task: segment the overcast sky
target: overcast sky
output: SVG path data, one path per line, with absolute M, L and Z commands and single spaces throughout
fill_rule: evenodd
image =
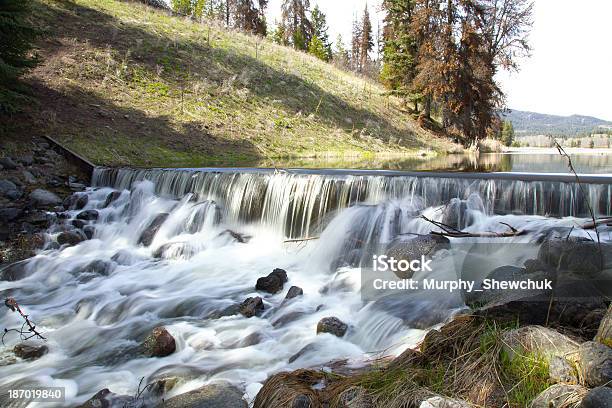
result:
M 502 73 L 499 77 L 508 99 L 508 106 L 514 109 L 561 115 L 580 114 L 593 116 L 612 121 L 612 0 L 582 0 L 578 2 L 567 0 L 535 0 L 534 26 L 531 35 L 532 57 L 522 62 L 519 74 Z M 351 23 L 355 14 L 363 12 L 366 0 L 311 0 L 311 5 L 317 4 L 327 15 L 331 39 L 335 40 L 339 32 L 347 43 L 351 33 Z M 268 21 L 272 23 L 280 17 L 280 0 L 270 0 L 268 8 Z M 383 15 L 379 10 L 381 0 L 369 0 L 368 4 L 372 15 L 378 13 L 380 19 Z

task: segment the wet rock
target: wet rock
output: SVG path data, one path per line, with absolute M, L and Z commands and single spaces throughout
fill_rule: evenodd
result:
M 160 213 L 152 220 L 142 233 L 138 241 L 138 244 L 141 244 L 147 247 L 152 243 L 154 238 L 158 231 L 166 220 L 170 214 L 167 213 Z
M 448 238 L 437 235 L 430 234 L 428 235 L 423 235 L 407 240 L 402 239 L 393 241 L 386 253 L 389 258 L 393 257 L 395 259 L 408 261 L 421 259 L 422 256 L 431 257 L 438 251 L 450 247 L 450 242 Z M 406 271 L 395 271 L 395 274 L 402 279 L 408 279 L 412 277 L 413 273 L 410 269 Z
M 194 256 L 197 252 L 196 248 L 193 247 L 190 243 L 184 242 L 171 242 L 163 245 L 156 249 L 152 254 L 153 258 L 170 259 L 182 259 L 186 260 Z
M 355 386 L 347 389 L 340 393 L 338 399 L 340 408 L 373 408 L 374 404 L 371 397 L 367 391 L 367 390 L 362 387 Z
M 318 351 L 319 350 L 319 346 L 315 343 L 310 343 L 303 347 L 296 353 L 289 358 L 288 363 L 291 364 L 302 357 L 310 353 L 313 353 Z
M 200 388 L 171 398 L 158 405 L 159 408 L 221 408 L 247 408 L 247 403 L 242 397 L 243 393 L 235 387 L 227 383 L 219 383 L 204 386 Z
M 313 387 L 324 379 L 324 375 L 321 371 L 305 370 L 297 370 L 293 372 L 284 372 L 273 375 L 266 380 L 256 397 L 254 403 L 253 408 L 287 407 L 295 408 L 313 408 L 323 406 L 317 395 L 317 391 Z
M 17 164 L 9 157 L 2 157 L 4 158 L 0 158 L 0 165 L 2 165 L 5 169 L 12 170 L 16 169 L 17 168 Z
M 132 265 L 137 262 L 145 259 L 125 249 L 121 249 L 114 254 L 111 258 L 111 260 L 119 265 L 127 266 Z
M 69 231 L 65 231 L 58 234 L 57 239 L 58 244 L 63 245 L 73 246 L 78 244 L 86 240 L 87 238 L 84 232 L 79 230 L 73 230 Z
M 583 398 L 581 402 L 580 408 L 612 408 L 612 388 L 608 387 L 596 387 L 587 392 Z
M 144 353 L 148 356 L 153 357 L 165 357 L 175 352 L 176 346 L 175 340 L 171 334 L 163 327 L 156 327 L 143 342 Z
M 31 166 L 33 163 L 34 162 L 33 157 L 32 155 L 25 155 L 20 157 L 16 160 L 19 162 L 24 166 Z
M 258 278 L 255 289 L 261 291 L 273 294 L 277 293 L 282 291 L 284 285 L 288 280 L 287 273 L 282 269 L 277 268 L 271 273 L 266 277 Z
M 52 222 L 56 220 L 55 216 L 44 211 L 34 211 L 29 213 L 25 220 L 27 222 L 38 227 L 47 228 L 51 226 Z
M 94 237 L 95 233 L 96 230 L 94 226 L 90 225 L 88 225 L 83 228 L 83 231 L 88 240 L 90 240 Z
M 70 221 L 70 224 L 76 228 L 81 229 L 83 229 L 87 224 L 87 222 L 83 220 L 79 219 L 75 219 Z
M 342 337 L 345 335 L 348 328 L 347 324 L 335 317 L 327 317 L 320 320 L 317 325 L 317 334 L 324 333 L 329 333 L 334 335 L 338 337 Z
M 595 341 L 606 345 L 612 348 L 612 303 L 608 308 L 606 313 L 599 325 L 597 333 L 595 337 Z
M 241 304 L 235 304 L 227 307 L 221 310 L 217 310 L 210 313 L 206 316 L 206 319 L 209 319 L 214 320 L 219 319 L 223 317 L 227 317 L 236 315 L 240 313 Z
M 295 312 L 290 312 L 283 315 L 277 318 L 276 317 L 271 323 L 274 328 L 278 328 L 283 326 L 289 323 L 294 322 L 305 315 L 307 313 L 300 311 L 293 311 Z
M 36 178 L 30 171 L 25 170 L 22 172 L 22 176 L 26 183 L 31 184 L 35 184 L 38 182 Z
M 134 402 L 134 398 L 130 396 L 122 395 L 118 395 L 112 392 L 108 389 L 103 389 L 97 393 L 91 398 L 83 404 L 77 408 L 111 408 L 120 407 L 125 408 L 132 407 L 132 403 Z
M 94 210 L 87 210 L 80 212 L 76 217 L 76 219 L 81 220 L 90 221 L 94 221 L 98 219 L 99 215 L 98 211 Z
M 553 356 L 550 361 L 549 366 L 549 375 L 550 379 L 557 383 L 563 383 L 576 384 L 578 383 L 578 379 L 576 371 L 569 361 L 563 357 L 557 356 Z
M 154 397 L 162 397 L 168 393 L 180 383 L 181 379 L 177 377 L 167 377 L 165 378 L 157 379 L 149 384 L 147 390 L 148 394 Z
M 36 189 L 30 193 L 29 198 L 34 206 L 37 208 L 48 208 L 56 206 L 61 204 L 62 200 L 55 194 L 47 190 L 41 189 Z
M 103 205 L 103 208 L 107 208 L 121 196 L 121 192 L 119 191 L 114 191 L 110 193 L 107 196 Z
M 612 387 L 612 348 L 596 342 L 589 341 L 581 344 L 578 351 L 579 355 L 579 365 L 581 373 L 587 385 L 591 387 L 596 387 L 608 384 Z
M 76 194 L 76 193 L 67 197 L 63 202 L 63 206 L 68 210 L 80 210 L 84 208 L 87 204 L 89 200 L 88 195 L 84 194 Z
M 28 274 L 27 265 L 27 261 L 22 261 L 20 262 L 14 263 L 5 267 L 4 269 L 0 270 L 0 281 L 17 281 L 25 278 Z
M 10 208 L 4 208 L 0 209 L 0 222 L 7 223 L 13 221 L 19 217 L 22 213 L 22 210 L 19 208 L 12 208 L 8 207 Z
M 285 300 L 289 300 L 303 295 L 303 290 L 299 287 L 295 286 L 291 286 L 286 295 Z
M 580 396 L 586 392 L 586 390 L 583 386 L 577 385 L 556 384 L 541 392 L 532 402 L 529 408 L 557 408 L 569 406 L 568 403 L 573 400 L 580 400 Z
M 484 205 L 479 195 L 475 193 L 472 193 L 467 200 L 462 200 L 457 198 L 451 199 L 449 203 L 444 208 L 442 218 L 442 223 L 451 227 L 461 230 L 473 224 L 475 220 L 473 215 L 473 211 L 485 212 Z
M 548 362 L 555 356 L 563 357 L 571 361 L 576 361 L 579 344 L 568 337 L 552 329 L 540 326 L 527 326 L 517 329 L 511 330 L 503 334 L 504 349 L 511 361 L 518 355 L 522 355 L 529 353 L 541 356 Z
M 239 313 L 246 317 L 249 318 L 259 315 L 264 309 L 263 301 L 261 297 L 251 297 L 242 302 L 239 308 Z
M 13 350 L 14 354 L 18 357 L 28 360 L 38 359 L 44 355 L 48 352 L 48 348 L 45 344 L 24 343 L 20 343 L 15 346 Z
M 247 243 L 251 240 L 251 236 L 236 232 L 228 229 L 220 233 L 218 237 L 228 236 L 232 240 L 236 242 L 243 243 Z
M 17 200 L 22 196 L 22 192 L 18 188 L 15 183 L 9 180 L 0 180 L 0 196 L 5 197 L 10 200 Z
M 469 408 L 472 406 L 466 402 L 462 400 L 448 398 L 439 396 L 435 396 L 428 399 L 420 403 L 419 408 Z
M 103 276 L 108 276 L 113 270 L 115 266 L 112 262 L 101 260 L 94 260 L 86 265 L 85 267 L 81 268 L 80 272 L 85 273 L 92 273 Z
M 570 271 L 581 276 L 592 278 L 598 275 L 602 269 L 602 259 L 598 243 L 583 237 L 564 237 L 553 235 L 544 239 L 538 253 L 538 260 L 544 264 L 554 269 L 561 270 Z

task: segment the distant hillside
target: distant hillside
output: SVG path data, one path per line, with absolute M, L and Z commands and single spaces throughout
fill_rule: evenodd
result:
M 338 69 L 311 56 L 249 35 L 196 23 L 135 1 L 96 0 L 34 0 L 36 19 L 45 29 L 47 36 L 38 47 L 44 62 L 27 77 L 40 104 L 30 107 L 27 118 L 13 124 L 12 132 L 17 135 L 46 134 L 54 136 L 99 165 L 190 166 L 237 163 L 251 159 L 326 154 L 368 154 L 372 152 L 414 152 L 427 148 L 442 151 L 454 148 L 449 141 L 419 127 L 397 99 L 385 95 L 384 89 L 375 83 Z
M 608 122 L 597 118 L 579 115 L 563 116 L 552 115 L 523 111 L 514 110 L 504 116 L 512 122 L 515 132 L 519 136 L 543 135 L 564 136 L 569 136 L 584 135 L 592 133 L 596 128 L 601 127 L 608 129 L 612 129 L 612 122 Z

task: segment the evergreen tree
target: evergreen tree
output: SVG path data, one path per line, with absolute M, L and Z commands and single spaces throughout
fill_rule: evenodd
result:
M 41 32 L 32 26 L 29 20 L 32 4 L 31 0 L 0 0 L 0 18 L 1 22 L 0 29 L 0 112 L 13 112 L 17 110 L 19 100 L 25 99 L 23 95 L 24 89 L 16 81 L 25 71 L 34 67 L 39 60 L 31 54 L 34 41 L 40 36 Z
M 258 0 L 257 5 L 251 0 L 234 0 L 233 21 L 235 27 L 247 31 L 260 35 L 266 35 L 265 9 L 267 6 L 267 0 Z
M 343 68 L 348 68 L 350 63 L 350 58 L 349 53 L 345 46 L 342 36 L 339 34 L 337 37 L 335 44 L 335 50 L 334 48 L 332 59 L 334 63 Z
M 503 125 L 501 133 L 501 139 L 502 143 L 506 146 L 511 146 L 514 140 L 514 130 L 513 126 L 511 122 L 507 120 L 503 122 Z
M 311 40 L 308 47 L 308 52 L 311 54 L 324 61 L 328 61 L 328 51 L 325 46 L 322 40 L 320 40 L 315 34 Z
M 372 31 L 372 26 L 369 14 L 367 3 L 366 4 L 361 24 L 361 37 L 359 43 L 359 53 L 360 61 L 359 65 L 360 71 L 366 69 L 370 60 L 369 58 L 369 54 L 372 50 L 374 46 L 373 36 Z
M 329 40 L 328 29 L 326 18 L 326 16 L 320 9 L 316 4 L 311 13 L 311 20 L 313 33 L 313 37 L 317 37 L 322 43 L 326 53 L 325 61 L 329 61 L 332 57 L 332 48 Z
M 307 50 L 308 45 L 313 34 L 312 29 L 312 25 L 307 15 L 310 5 L 309 0 L 283 0 L 281 7 L 281 23 L 284 27 L 285 41 L 290 44 L 296 49 L 303 50 Z
M 351 51 L 350 52 L 350 68 L 356 71 L 361 71 L 361 50 L 362 28 L 362 24 L 356 16 L 355 18 L 352 27 Z

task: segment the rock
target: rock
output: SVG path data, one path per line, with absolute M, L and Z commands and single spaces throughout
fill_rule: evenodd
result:
M 343 337 L 345 334 L 348 328 L 347 324 L 343 323 L 342 321 L 335 317 L 327 317 L 320 320 L 317 325 L 317 334 L 322 333 L 329 333 L 334 335 L 338 337 Z
M 197 252 L 197 248 L 187 242 L 172 242 L 163 245 L 156 249 L 152 254 L 153 258 L 170 259 L 182 259 L 186 260 L 194 256 Z
M 559 356 L 553 356 L 549 363 L 549 375 L 550 379 L 557 383 L 563 383 L 576 384 L 578 383 L 578 379 L 576 371 L 567 359 Z
M 112 392 L 108 389 L 103 389 L 97 393 L 91 398 L 83 404 L 76 408 L 109 408 L 122 407 L 124 408 L 131 407 L 131 404 L 135 401 L 133 397 L 122 395 L 118 395 Z
M 478 211 L 484 213 L 485 209 L 482 200 L 478 194 L 472 192 L 467 200 L 461 200 L 457 198 L 452 198 L 444 208 L 442 218 L 442 223 L 457 229 L 461 230 L 471 225 L 475 221 L 471 211 Z
M 609 306 L 605 315 L 601 321 L 596 335 L 594 340 L 605 345 L 612 347 L 612 304 Z
M 73 219 L 75 220 L 71 220 L 70 224 L 76 228 L 81 229 L 83 229 L 87 224 L 87 222 L 83 220 L 79 219 Z
M 301 408 L 318 408 L 324 406 L 328 406 L 322 404 L 317 394 L 316 386 L 325 380 L 325 374 L 320 371 L 302 369 L 291 372 L 283 372 L 273 375 L 267 379 L 258 393 L 253 404 L 253 408 L 270 408 L 274 407 Z
M 104 203 L 103 208 L 106 208 L 115 201 L 121 196 L 121 192 L 119 191 L 114 191 L 108 194 Z
M 22 213 L 22 210 L 19 208 L 4 208 L 0 209 L 0 221 L 4 223 L 7 223 L 13 221 L 19 217 Z
M 577 385 L 555 384 L 542 392 L 533 400 L 530 406 L 532 408 L 557 408 L 571 406 L 566 404 L 580 397 L 586 390 L 583 386 Z
M 0 270 L 0 281 L 17 281 L 25 278 L 28 274 L 27 265 L 27 261 L 22 261 L 20 262 L 14 263 L 5 267 L 4 269 Z
M 340 393 L 338 397 L 339 407 L 342 408 L 373 408 L 374 406 L 372 399 L 367 390 L 362 387 L 354 386 L 347 389 Z
M 13 170 L 17 168 L 17 164 L 9 157 L 2 157 L 4 158 L 0 158 L 0 165 L 2 165 L 5 169 L 9 170 Z
M 516 355 L 533 354 L 543 357 L 548 363 L 555 356 L 563 357 L 571 361 L 576 361 L 579 344 L 568 337 L 552 329 L 540 326 L 525 326 L 504 333 L 503 337 L 504 349 L 511 361 Z
M 204 386 L 200 388 L 171 398 L 158 405 L 159 408 L 248 408 L 247 402 L 242 397 L 243 393 L 235 387 L 227 383 L 218 383 Z
M 612 387 L 612 348 L 600 343 L 590 341 L 584 343 L 579 346 L 579 360 L 578 364 L 583 378 L 588 386 L 592 387 L 596 387 L 608 384 Z
M 579 407 L 580 408 L 612 408 L 612 388 L 608 387 L 596 387 L 587 392 L 583 398 Z
M 37 179 L 35 177 L 30 171 L 25 170 L 22 172 L 22 176 L 26 182 L 26 183 L 31 184 L 35 184 L 37 183 Z
M 86 186 L 85 184 L 79 183 L 68 183 L 69 188 L 73 191 L 81 191 L 85 190 Z
M 450 247 L 450 242 L 448 238 L 437 235 L 430 234 L 426 235 L 417 236 L 411 239 L 407 240 L 402 239 L 393 241 L 386 253 L 389 258 L 393 257 L 395 259 L 409 261 L 419 259 L 423 256 L 431 257 L 437 251 Z M 394 271 L 397 276 L 402 279 L 410 279 L 414 273 L 410 270 L 405 271 Z
M 86 266 L 80 269 L 80 273 L 93 273 L 98 275 L 107 276 L 111 273 L 114 268 L 114 264 L 112 262 L 101 260 L 94 260 L 86 265 Z
M 240 314 L 248 318 L 256 316 L 264 310 L 264 306 L 263 301 L 261 297 L 249 297 L 240 305 L 239 310 Z
M 143 342 L 144 353 L 148 356 L 153 357 L 164 357 L 173 353 L 176 349 L 176 345 L 175 340 L 169 332 L 163 327 L 156 327 L 151 333 Z
M 154 381 L 149 384 L 148 387 L 147 393 L 155 397 L 162 397 L 178 385 L 182 380 L 178 377 L 167 377 L 165 378 L 161 378 Z
M 15 355 L 23 359 L 30 360 L 37 359 L 43 356 L 48 352 L 48 347 L 43 344 L 21 343 L 15 346 L 13 350 Z
M 0 196 L 4 196 L 10 200 L 17 200 L 22 196 L 22 192 L 18 188 L 15 183 L 9 180 L 0 180 Z
M 528 273 L 532 273 L 542 271 L 546 271 L 548 268 L 544 263 L 537 259 L 529 259 L 524 262 L 524 267 L 526 272 Z
M 167 213 L 160 213 L 152 220 L 142 233 L 138 241 L 138 244 L 141 244 L 147 247 L 152 243 L 154 238 L 158 231 L 166 220 L 170 214 Z
M 538 253 L 538 260 L 551 268 L 559 270 L 570 271 L 581 276 L 592 278 L 598 275 L 602 269 L 602 261 L 598 243 L 583 237 L 564 237 L 552 235 L 544 239 Z
M 247 243 L 251 240 L 251 236 L 236 232 L 228 229 L 220 233 L 217 237 L 229 237 L 232 241 L 240 243 Z
M 435 396 L 428 399 L 420 403 L 419 408 L 469 408 L 472 406 L 466 402 L 462 400 L 448 398 L 439 396 Z
M 33 163 L 34 162 L 33 157 L 32 155 L 25 155 L 20 157 L 16 160 L 19 162 L 23 165 L 26 166 L 31 166 Z
M 80 212 L 76 217 L 76 219 L 88 221 L 94 221 L 98 219 L 99 215 L 98 211 L 94 210 L 87 210 Z
M 94 226 L 90 225 L 88 225 L 83 228 L 83 231 L 88 240 L 92 239 L 94 237 L 95 233 L 96 230 Z
M 299 296 L 302 296 L 303 294 L 303 290 L 299 287 L 295 286 L 291 286 L 286 295 L 285 300 L 289 300 Z
M 81 210 L 87 205 L 89 198 L 87 194 L 77 194 L 75 193 L 66 198 L 63 202 L 63 206 L 68 210 Z
M 30 193 L 29 197 L 33 204 L 37 208 L 47 208 L 56 206 L 61 204 L 62 200 L 55 194 L 47 190 L 41 189 L 36 189 Z
M 58 244 L 63 245 L 74 246 L 87 239 L 85 233 L 79 230 L 73 230 L 69 231 L 65 231 L 58 234 L 57 239 Z
M 282 291 L 284 285 L 288 280 L 287 276 L 286 271 L 277 268 L 271 273 L 266 277 L 259 278 L 256 283 L 256 290 L 274 294 Z

